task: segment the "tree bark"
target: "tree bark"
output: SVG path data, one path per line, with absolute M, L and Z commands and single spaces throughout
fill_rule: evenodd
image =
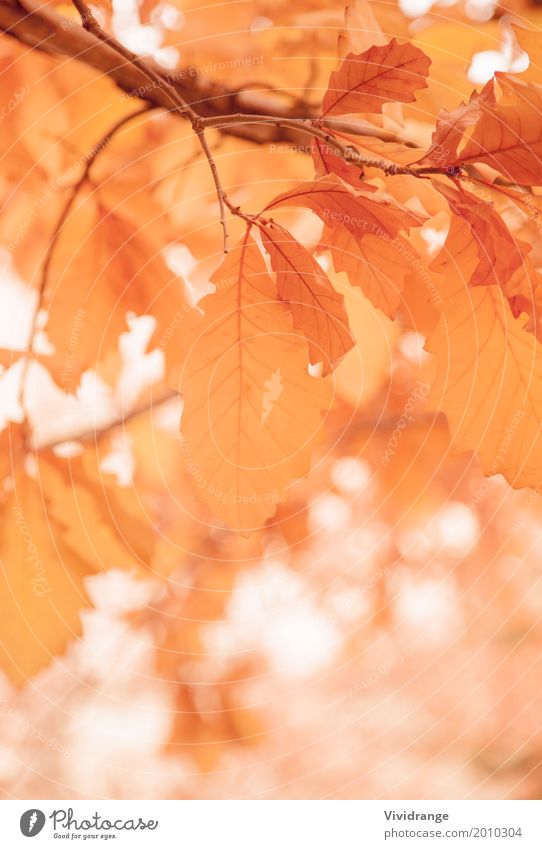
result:
M 65 18 L 46 6 L 41 0 L 0 0 L 0 31 L 25 45 L 57 57 L 70 57 L 110 77 L 119 88 L 134 98 L 171 111 L 175 110 L 166 91 L 132 63 L 123 60 L 115 50 L 76 22 Z M 185 102 L 202 117 L 226 116 L 241 113 L 247 115 L 310 119 L 318 116 L 313 107 L 307 104 L 293 105 L 278 94 L 264 94 L 243 90 L 232 90 L 204 76 L 195 68 L 182 68 L 169 74 L 150 58 L 145 57 L 145 64 L 176 89 Z M 307 136 L 295 128 L 265 124 L 237 124 L 220 126 L 220 132 L 242 138 L 255 143 L 284 143 L 299 147 L 300 151 L 307 152 Z M 362 120 L 333 120 L 325 123 L 347 133 L 377 137 L 384 141 L 393 141 L 409 144 L 409 140 L 378 128 Z
M 173 108 L 167 93 L 135 66 L 122 59 L 117 52 L 84 29 L 81 25 L 62 16 L 35 0 L 0 0 L 0 30 L 24 44 L 51 55 L 71 57 L 109 76 L 119 88 L 133 97 L 173 112 Z M 314 117 L 310 110 L 302 114 L 277 96 L 257 94 L 249 91 L 234 91 L 206 78 L 194 68 L 182 68 L 172 73 L 167 73 L 148 57 L 144 62 L 174 87 L 185 101 L 202 117 L 239 113 L 285 117 Z M 237 125 L 221 128 L 222 132 L 259 143 L 288 142 L 295 144 L 306 144 L 306 139 L 296 130 L 265 125 Z

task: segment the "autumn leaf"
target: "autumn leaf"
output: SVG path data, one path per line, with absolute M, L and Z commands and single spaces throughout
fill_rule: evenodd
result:
M 337 151 L 319 138 L 314 138 L 312 145 L 312 153 L 315 169 L 316 177 L 322 177 L 331 174 L 335 174 L 347 183 L 357 189 L 362 188 L 361 181 L 364 175 L 363 170 L 355 164 L 346 162 L 343 157 L 339 155 Z M 362 187 L 365 189 L 370 185 L 366 184 Z
M 64 526 L 64 539 L 89 563 L 101 568 L 137 569 L 140 574 L 148 575 L 155 542 L 155 534 L 151 522 L 132 487 L 118 485 L 114 476 L 103 471 L 95 456 L 88 451 L 67 460 L 56 457 L 53 453 L 43 451 L 41 455 L 40 470 L 40 483 L 47 492 L 50 504 L 49 516 Z
M 38 482 L 21 471 L 15 478 L 14 488 L 4 500 L 2 511 L 3 532 L 0 550 L 3 590 L 0 599 L 0 665 L 15 684 L 22 686 L 57 656 L 64 653 L 70 641 L 81 635 L 80 611 L 91 606 L 84 584 L 84 578 L 89 572 L 88 565 L 78 552 L 63 541 L 61 527 L 49 524 L 46 511 L 47 502 Z
M 476 244 L 467 238 L 468 227 L 463 223 L 463 239 L 455 242 L 451 254 L 445 246 L 430 268 L 441 275 L 438 325 L 427 335 L 426 350 L 435 355 L 436 370 L 429 400 L 430 407 L 446 413 L 456 450 L 477 450 L 485 475 L 501 473 L 512 486 L 539 486 L 542 480 L 540 419 L 542 415 L 542 348 L 534 335 L 525 330 L 526 316 L 515 318 L 499 286 L 493 285 L 470 288 L 469 281 L 478 262 Z
M 461 187 L 457 190 L 441 184 L 439 190 L 448 201 L 453 214 L 445 249 L 453 262 L 463 249 L 465 239 L 475 241 L 478 257 L 478 261 L 470 280 L 471 286 L 499 284 L 504 291 L 516 271 L 523 266 L 525 257 L 530 249 L 529 245 L 513 237 L 499 214 L 489 205 Z M 463 227 L 458 219 L 462 219 L 469 227 Z
M 367 0 L 356 0 L 345 7 L 345 28 L 339 35 L 339 49 L 341 57 L 345 57 L 350 53 L 360 54 L 374 46 L 381 46 L 386 45 L 387 41 L 378 22 L 372 4 Z
M 148 198 L 144 207 L 133 199 L 125 203 L 115 189 L 101 189 L 91 195 L 85 194 L 65 224 L 54 252 L 43 297 L 43 306 L 47 313 L 46 331 L 54 345 L 54 352 L 45 356 L 44 360 L 58 384 L 67 391 L 75 391 L 83 371 L 97 368 L 106 355 L 117 348 L 119 336 L 128 329 L 127 314 L 150 315 L 155 319 L 154 333 L 149 345 L 162 349 L 173 364 L 179 356 L 169 343 L 171 325 L 180 322 L 189 308 L 182 282 L 167 266 L 155 237 L 156 226 L 145 226 L 152 206 Z M 81 275 L 81 268 L 86 268 L 86 275 Z
M 447 164 L 459 166 L 470 163 L 485 163 L 498 171 L 508 179 L 520 185 L 542 185 L 542 91 L 536 86 L 525 83 L 518 78 L 499 73 L 495 76 L 504 92 L 502 99 L 493 106 L 485 104 L 479 119 L 468 135 L 466 144 Z
M 388 44 L 376 45 L 361 54 L 349 54 L 344 60 L 338 70 L 331 74 L 328 87 L 322 102 L 322 116 L 362 113 L 381 112 L 383 104 L 390 101 L 407 103 L 415 100 L 414 92 L 427 86 L 426 79 L 431 61 L 423 52 L 409 43 L 400 44 L 393 38 Z
M 419 161 L 420 164 L 435 164 L 445 168 L 450 163 L 457 162 L 458 156 L 458 148 L 464 137 L 466 130 L 477 123 L 483 113 L 483 107 L 488 106 L 496 107 L 493 78 L 486 85 L 481 92 L 474 91 L 468 103 L 461 103 L 456 109 L 449 111 L 443 110 L 439 113 L 430 148 Z
M 267 209 L 285 205 L 302 205 L 310 208 L 325 222 L 324 234 L 321 241 L 321 247 L 332 252 L 336 270 L 348 272 L 352 285 L 359 285 L 377 308 L 382 309 L 388 316 L 393 317 L 399 305 L 404 278 L 409 269 L 408 260 L 413 258 L 416 252 L 399 236 L 399 232 L 421 224 L 424 218 L 391 198 L 374 195 L 357 195 L 334 175 L 312 183 L 302 184 L 275 199 L 268 205 Z
M 383 12 L 388 11 L 380 8 L 376 17 L 374 4 L 369 0 L 356 0 L 351 4 L 346 6 L 344 15 L 345 27 L 339 34 L 338 43 L 340 56 L 342 60 L 350 54 L 361 54 L 374 46 L 382 46 L 387 44 L 388 39 L 384 34 L 379 21 Z M 373 114 L 370 121 L 377 126 L 403 126 L 403 108 L 401 103 L 392 101 L 383 106 L 382 115 Z M 393 32 L 398 33 L 397 28 Z
M 453 215 L 444 248 L 431 264 L 431 270 L 445 279 L 452 279 L 458 275 L 469 285 L 499 285 L 515 317 L 525 314 L 527 320 L 525 327 L 539 338 L 542 334 L 540 318 L 542 302 L 542 276 L 534 267 L 530 256 L 527 252 L 530 246 L 519 240 L 514 240 L 510 233 L 499 239 L 503 223 L 493 208 L 486 205 L 486 220 L 469 224 L 469 216 L 462 217 Z M 485 210 L 479 209 L 477 214 L 482 216 Z M 506 251 L 501 249 L 507 244 Z M 486 240 L 482 241 L 482 232 Z M 476 207 L 472 211 L 476 214 Z
M 317 440 L 321 427 L 321 415 L 330 403 L 329 387 L 323 379 L 309 376 L 307 369 L 307 342 L 295 330 L 289 318 L 289 307 L 276 301 L 276 291 L 259 250 L 248 232 L 212 277 L 217 290 L 199 303 L 205 313 L 186 355 L 180 381 L 184 402 L 181 429 L 185 441 L 183 452 L 197 494 L 225 524 L 243 533 L 253 531 L 275 512 L 278 503 L 284 500 L 289 482 L 308 473 L 311 445 Z
M 542 484 L 542 437 L 539 424 L 542 417 L 542 348 L 533 335 L 524 329 L 525 318 L 514 318 L 509 305 L 499 288 L 493 285 L 469 290 L 466 284 L 457 280 L 446 287 L 443 298 L 440 320 L 436 329 L 429 333 L 425 348 L 436 357 L 436 373 L 429 399 L 431 409 L 441 410 L 447 415 L 455 449 L 477 451 L 486 476 L 501 473 L 513 487 L 529 486 L 537 488 Z
M 389 198 L 367 193 L 358 194 L 341 182 L 336 176 L 332 175 L 310 183 L 301 183 L 291 190 L 278 196 L 268 204 L 264 211 L 268 211 L 283 206 L 295 207 L 300 206 L 309 208 L 316 214 L 333 230 L 343 226 L 358 240 L 372 234 L 384 239 L 393 239 L 399 231 L 418 226 L 423 223 L 424 217 Z
M 393 241 L 386 241 L 371 234 L 358 241 L 345 227 L 335 231 L 326 226 L 321 239 L 321 249 L 330 249 L 336 271 L 346 273 L 352 285 L 359 287 L 374 306 L 381 310 L 390 318 L 394 318 L 402 300 L 401 295 L 407 277 L 412 271 L 411 264 L 420 260 L 416 251 L 402 236 L 396 236 Z
M 114 567 L 129 569 L 137 566 L 147 574 L 154 541 L 150 527 L 131 491 L 121 492 L 104 476 L 101 480 L 98 469 L 92 476 L 90 458 L 75 458 L 68 463 L 49 452 L 41 452 L 37 468 L 27 471 L 20 425 L 10 425 L 0 436 L 4 463 L 3 476 L 10 475 L 11 484 L 3 494 L 0 507 L 4 532 L 0 544 L 0 565 L 5 589 L 0 596 L 0 665 L 16 685 L 22 686 L 57 656 L 64 654 L 69 644 L 82 634 L 80 611 L 92 607 L 85 585 L 85 577 Z
M 263 244 L 270 257 L 272 267 L 277 276 L 277 286 L 279 297 L 290 305 L 295 327 L 303 332 L 309 341 L 309 355 L 312 365 L 322 361 L 324 375 L 328 374 L 354 344 L 349 328 L 342 296 L 337 293 L 324 271 L 303 245 L 295 240 L 287 230 L 275 224 L 268 223 L 260 226 Z

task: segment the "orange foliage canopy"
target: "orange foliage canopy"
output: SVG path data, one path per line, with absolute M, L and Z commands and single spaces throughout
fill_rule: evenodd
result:
M 446 89 L 446 52 L 431 26 L 424 35 L 426 50 L 395 6 L 377 15 L 370 3 L 360 0 L 347 10 L 337 65 L 328 61 L 343 17 L 333 17 L 333 40 L 297 23 L 290 44 L 242 19 L 237 49 L 244 62 L 241 82 L 226 63 L 232 50 L 225 21 L 212 49 L 202 45 L 201 68 L 170 73 L 107 36 L 115 30 L 106 3 L 81 21 L 69 4 L 52 3 L 19 17 L 14 3 L 2 4 L 1 91 L 12 98 L 2 116 L 3 213 L 0 236 L 10 262 L 4 297 L 16 292 L 27 310 L 18 332 L 2 336 L 2 382 L 17 383 L 15 402 L 4 410 L 0 628 L 0 664 L 15 685 L 24 685 L 81 634 L 80 611 L 91 606 L 85 578 L 113 567 L 167 580 L 187 551 L 201 567 L 222 552 L 233 569 L 284 538 L 295 551 L 309 533 L 305 518 L 344 442 L 362 440 L 360 451 L 382 450 L 380 427 L 401 416 L 398 402 L 414 392 L 412 407 L 423 422 L 446 421 L 454 450 L 476 452 L 485 475 L 502 474 L 511 487 L 542 487 L 542 352 L 541 341 L 542 85 L 540 32 L 515 28 L 515 39 L 533 59 L 525 73 L 500 72 L 478 90 L 468 91 L 466 54 L 457 98 Z M 390 477 L 394 449 L 383 448 L 380 472 L 407 512 L 423 508 Z M 421 339 L 418 373 L 396 354 L 403 334 Z M 210 22 L 194 8 L 183 39 L 197 45 Z M 265 55 L 292 59 L 282 77 L 272 62 L 254 71 L 254 38 Z M 120 434 L 130 442 L 128 472 L 117 472 Z M 306 45 L 318 66 L 304 95 Z M 176 400 L 182 409 L 173 433 L 168 415 Z M 168 470 L 163 481 L 152 464 L 157 457 Z M 277 22 L 288 17 L 288 3 L 276 7 Z M 152 20 L 153 2 L 142 4 L 140 13 Z M 148 414 L 152 426 L 142 435 L 140 420 Z M 175 38 L 164 26 L 164 47 Z M 441 427 L 435 463 L 443 452 Z M 300 4 L 306 15 L 318 4 Z M 179 702 L 193 704 L 184 690 Z

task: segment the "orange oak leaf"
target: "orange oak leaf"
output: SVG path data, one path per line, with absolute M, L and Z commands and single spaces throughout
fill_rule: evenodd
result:
M 523 266 L 525 256 L 531 248 L 528 244 L 514 237 L 500 216 L 492 206 L 461 187 L 457 190 L 439 182 L 439 189 L 447 200 L 453 214 L 445 248 L 453 263 L 458 253 L 458 248 L 465 240 L 472 239 L 476 246 L 478 257 L 478 261 L 470 281 L 471 286 L 500 285 L 505 292 L 508 284 L 515 272 Z M 461 220 L 467 224 L 468 228 L 461 226 Z
M 50 662 L 57 655 L 63 654 L 69 642 L 81 634 L 80 610 L 91 606 L 83 582 L 90 569 L 78 551 L 65 543 L 62 536 L 62 528 L 49 522 L 47 514 L 47 499 L 38 482 L 22 471 L 15 476 L 14 488 L 4 499 L 2 507 L 3 534 L 0 543 L 0 559 L 3 585 L 0 597 L 0 665 L 14 684 L 21 686 Z
M 361 53 L 375 45 L 381 46 L 386 44 L 387 40 L 382 31 L 369 0 L 356 0 L 345 7 L 345 28 L 339 35 L 339 48 L 340 54 L 343 58 L 350 53 Z
M 439 113 L 430 148 L 419 161 L 420 164 L 434 164 L 444 168 L 450 163 L 457 161 L 458 147 L 462 140 L 467 129 L 477 123 L 482 114 L 484 106 L 496 106 L 493 78 L 486 85 L 481 92 L 474 91 L 468 103 L 462 103 L 455 109 L 451 111 L 443 110 Z
M 323 233 L 320 246 L 322 250 L 329 248 L 332 254 L 334 267 L 339 272 L 346 272 L 351 285 L 360 287 L 367 298 L 390 318 L 395 317 L 402 300 L 402 293 L 406 279 L 420 261 L 417 251 L 407 240 L 398 235 L 392 240 L 387 241 L 370 234 L 359 241 L 345 228 L 333 230 L 326 226 Z
M 134 200 L 126 202 L 113 190 L 104 189 L 82 197 L 75 211 L 68 217 L 53 255 L 43 299 L 43 306 L 47 313 L 46 331 L 55 351 L 43 359 L 58 384 L 67 391 L 75 391 L 83 370 L 98 368 L 100 362 L 117 346 L 119 335 L 128 329 L 127 314 L 150 315 L 157 321 L 149 347 L 159 347 L 175 360 L 173 346 L 163 344 L 170 339 L 169 327 L 176 316 L 182 316 L 188 308 L 182 281 L 168 269 L 161 252 L 164 246 L 156 236 L 156 227 L 148 226 L 150 203 L 136 205 Z
M 294 322 L 294 326 L 303 332 L 309 341 L 309 355 L 311 364 L 322 362 L 324 375 L 328 374 L 354 344 L 349 328 L 343 297 L 335 289 L 325 272 L 305 247 L 295 240 L 288 231 L 276 224 L 268 223 L 259 226 L 263 244 L 270 257 L 271 265 L 277 276 L 277 287 L 280 298 L 289 304 Z
M 347 183 L 358 189 L 362 188 L 361 183 L 364 173 L 362 168 L 346 161 L 337 151 L 321 139 L 315 138 L 312 144 L 312 154 L 316 176 L 321 177 L 331 174 L 335 174 Z M 369 183 L 363 186 L 364 190 L 369 189 Z
M 345 28 L 339 34 L 338 43 L 340 59 L 344 59 L 349 54 L 360 54 L 374 46 L 382 46 L 387 44 L 388 38 L 383 32 L 371 0 L 356 0 L 351 4 L 346 6 L 344 16 Z M 390 102 L 384 105 L 381 115 L 372 114 L 371 122 L 377 126 L 403 126 L 403 108 L 400 102 Z M 379 8 L 378 12 L 379 18 L 383 10 Z M 409 34 L 406 27 L 405 35 Z M 397 28 L 393 32 L 398 33 Z
M 3 584 L 0 600 L 0 666 L 17 686 L 22 686 L 56 657 L 63 654 L 71 641 L 82 634 L 80 611 L 91 606 L 85 585 L 85 577 L 113 567 L 127 568 L 149 565 L 153 542 L 153 536 L 132 491 L 121 491 L 106 478 L 90 474 L 84 457 L 65 461 L 49 452 L 41 452 L 35 469 L 27 471 L 19 426 L 12 425 L 1 434 L 3 493 L 0 505 L 3 529 L 0 545 L 0 566 Z
M 399 231 L 420 226 L 425 218 L 390 198 L 372 194 L 356 193 L 333 174 L 317 181 L 299 184 L 289 191 L 280 195 L 268 204 L 265 211 L 284 206 L 298 206 L 307 207 L 317 214 L 332 230 L 339 227 L 344 227 L 358 240 L 372 234 L 384 239 L 393 239 Z
M 148 574 L 155 543 L 155 534 L 150 520 L 132 487 L 117 485 L 114 476 L 103 471 L 93 452 L 88 451 L 68 459 L 60 459 L 51 452 L 40 452 L 40 482 L 49 495 L 50 507 L 49 516 L 65 526 L 64 539 L 90 563 L 101 569 L 119 568 L 128 570 L 135 568 Z
M 503 174 L 507 179 L 522 185 L 542 185 L 542 90 L 537 86 L 528 84 L 505 74 L 497 73 L 496 77 L 504 93 L 502 99 L 493 106 L 485 104 L 479 119 L 469 135 L 466 144 L 447 165 L 460 165 L 472 163 L 485 163 Z
M 323 99 L 322 108 L 322 116 L 373 112 L 380 113 L 385 102 L 411 102 L 415 100 L 414 91 L 427 87 L 426 79 L 431 61 L 420 49 L 409 43 L 399 44 L 395 38 L 385 45 L 374 45 L 362 54 L 349 53 L 338 69 L 331 74 L 328 87 Z
M 456 450 L 476 450 L 486 475 L 501 473 L 513 487 L 527 486 L 538 487 L 542 484 L 542 433 L 539 426 L 542 416 L 542 347 L 533 335 L 526 330 L 524 318 L 514 318 L 507 301 L 498 286 L 470 288 L 456 276 L 445 284 L 442 292 L 441 313 L 438 326 L 428 334 L 425 348 L 436 357 L 436 374 L 429 397 L 429 406 L 446 414 Z
M 480 224 L 472 225 L 466 216 L 453 215 L 446 241 L 442 250 L 430 265 L 432 271 L 449 279 L 462 273 L 464 281 L 470 285 L 499 285 L 505 296 L 515 317 L 526 314 L 528 318 L 526 328 L 540 338 L 542 334 L 541 317 L 542 309 L 542 276 L 535 268 L 528 252 L 530 246 L 508 233 L 501 241 L 506 250 L 499 250 L 499 239 L 502 221 L 491 207 L 486 205 L 487 223 L 486 243 L 480 239 L 483 228 Z M 497 216 L 497 223 L 493 222 L 493 229 L 491 233 L 491 216 Z M 481 208 L 480 215 L 485 212 Z
M 322 412 L 328 409 L 331 398 L 328 380 L 309 376 L 307 368 L 307 341 L 293 327 L 288 307 L 276 300 L 275 286 L 267 271 L 263 256 L 248 232 L 228 255 L 212 279 L 217 291 L 200 301 L 204 314 L 188 348 L 180 379 L 180 386 L 184 401 L 181 428 L 184 441 L 182 450 L 197 494 L 223 522 L 246 535 L 261 526 L 286 496 L 287 487 L 292 479 L 302 477 L 308 472 L 311 446 L 320 436 Z

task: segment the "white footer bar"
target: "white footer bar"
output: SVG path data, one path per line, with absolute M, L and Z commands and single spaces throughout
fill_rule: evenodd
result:
M 412 849 L 493 849 L 497 848 L 542 849 L 542 802 L 536 801 L 408 801 L 57 801 L 26 801 L 0 801 L 0 847 L 60 847 L 72 844 L 101 846 L 205 849 Z

